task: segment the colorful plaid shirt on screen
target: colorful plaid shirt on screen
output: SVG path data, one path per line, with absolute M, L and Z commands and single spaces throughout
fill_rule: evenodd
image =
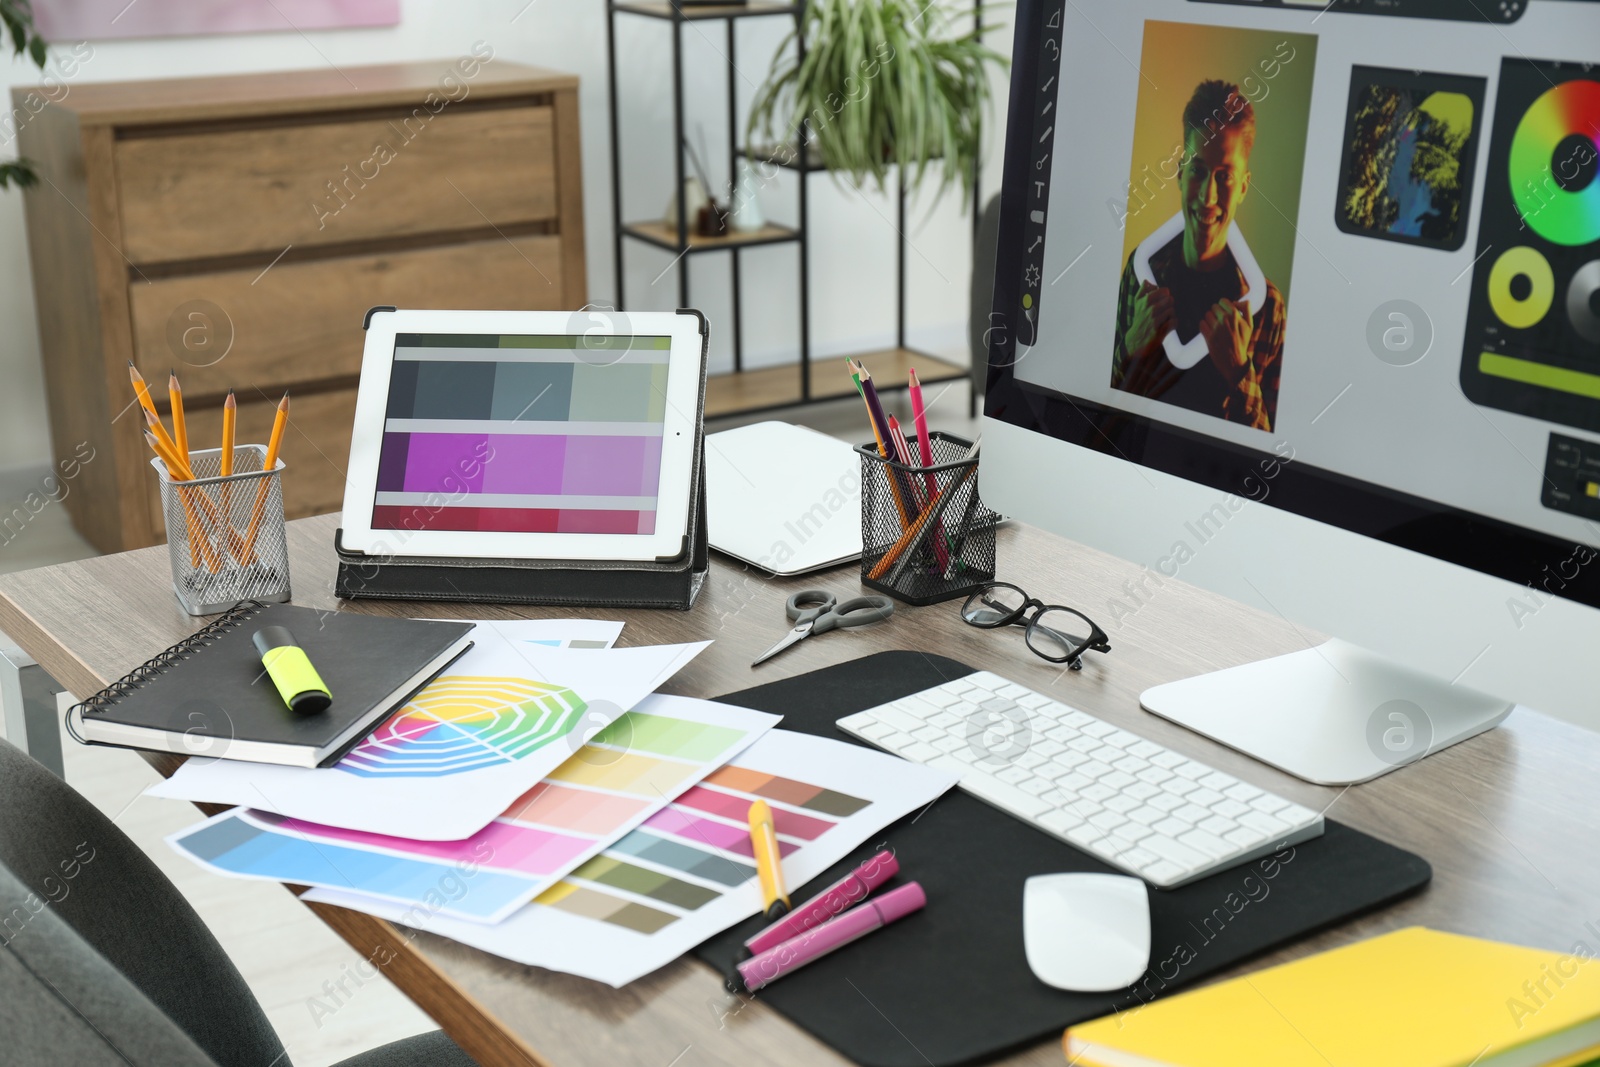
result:
M 1186 372 L 1173 366 L 1161 348 L 1140 366 L 1133 365 L 1124 340 L 1133 319 L 1133 301 L 1140 288 L 1130 255 L 1120 286 L 1111 384 L 1115 388 L 1166 401 L 1233 422 L 1271 432 L 1275 422 L 1286 322 L 1286 303 L 1280 291 L 1269 280 L 1266 299 L 1254 317 L 1250 343 L 1251 359 L 1238 383 L 1230 386 L 1208 356 Z M 1181 277 L 1187 270 L 1181 258 L 1181 241 L 1174 241 L 1151 256 L 1151 269 L 1157 278 Z M 1236 284 L 1231 293 L 1243 293 L 1246 284 L 1236 265 L 1228 267 Z

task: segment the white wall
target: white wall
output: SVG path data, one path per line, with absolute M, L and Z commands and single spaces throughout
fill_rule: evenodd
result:
M 604 6 L 599 0 L 404 0 L 401 25 L 387 29 L 93 42 L 94 53 L 73 82 L 253 72 L 458 56 L 482 39 L 499 58 L 569 71 L 580 75 L 590 299 L 597 304 L 614 302 Z M 812 177 L 812 316 L 814 351 L 825 354 L 893 343 L 894 213 L 891 199 L 840 190 L 829 178 Z M 48 436 L 21 194 L 0 192 L 0 468 L 48 463 Z M 624 188 L 629 220 L 660 216 L 671 190 L 670 24 L 619 15 L 620 92 L 623 98 Z M 916 204 L 908 218 L 912 341 L 963 359 L 970 265 L 970 218 L 958 212 L 954 194 L 930 211 Z M 745 317 L 747 361 L 757 365 L 793 359 L 797 348 L 796 255 L 792 247 L 746 252 Z M 684 32 L 690 136 L 701 123 L 711 149 L 712 183 L 725 182 L 725 40 L 720 22 L 687 26 Z M 697 256 L 691 298 L 713 322 L 713 370 L 731 369 L 725 256 Z M 763 80 L 788 19 L 743 19 L 739 31 L 736 80 L 744 104 Z M 637 245 L 629 251 L 628 299 L 633 308 L 665 309 L 675 306 L 677 287 L 671 271 L 652 284 L 672 256 Z M 763 193 L 763 208 L 776 221 L 794 221 L 793 179 Z M 34 84 L 41 78 L 31 63 L 9 57 L 0 57 L 0 87 Z M 1000 108 L 991 129 L 988 189 L 997 182 Z M 1010 52 L 1010 30 L 993 33 L 993 47 Z M 0 136 L 0 159 L 16 151 Z

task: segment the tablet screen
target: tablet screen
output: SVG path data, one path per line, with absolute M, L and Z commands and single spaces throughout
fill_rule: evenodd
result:
M 372 529 L 541 533 L 654 534 L 656 527 L 671 338 L 666 336 L 614 337 L 600 353 L 574 335 L 442 334 L 397 333 L 371 523 Z

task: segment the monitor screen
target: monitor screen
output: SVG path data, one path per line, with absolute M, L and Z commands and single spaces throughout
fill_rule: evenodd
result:
M 371 520 L 373 529 L 546 533 L 654 534 L 666 415 L 666 384 L 672 338 L 647 336 L 615 338 L 601 361 L 579 335 L 416 334 L 397 334 Z
M 1490 5 L 1409 0 L 1288 3 L 1134 0 L 1092 6 L 1057 0 L 1020 3 L 990 361 L 987 415 L 1283 509 L 1596 607 L 1600 600 L 1600 394 L 1600 4 L 1583 0 L 1527 0 Z

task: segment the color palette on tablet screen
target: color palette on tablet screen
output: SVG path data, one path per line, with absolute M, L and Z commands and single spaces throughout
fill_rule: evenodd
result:
M 654 532 L 665 422 L 671 338 L 651 336 L 617 337 L 603 350 L 591 350 L 576 336 L 490 335 L 467 336 L 403 334 L 396 336 L 372 518 L 376 529 L 641 534 Z
M 715 771 L 606 850 L 575 868 L 561 881 L 538 897 L 536 903 L 650 936 L 756 876 L 746 821 L 749 807 L 758 797 L 772 804 L 782 854 L 787 857 L 824 836 L 839 821 L 868 807 L 869 801 L 815 785 L 732 765 Z

